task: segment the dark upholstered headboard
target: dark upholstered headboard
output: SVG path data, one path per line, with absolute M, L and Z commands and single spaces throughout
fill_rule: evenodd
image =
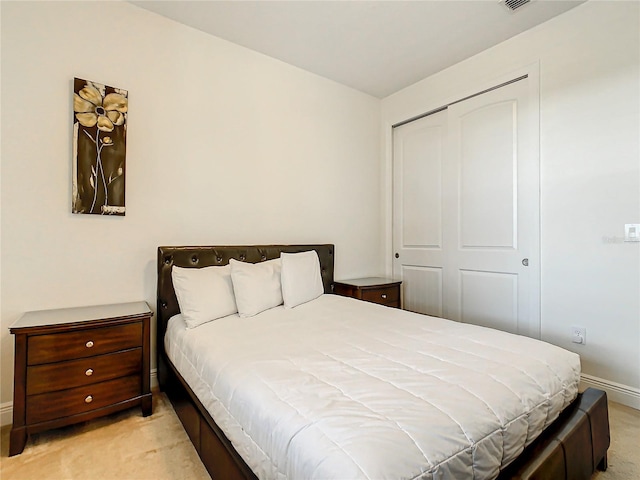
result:
M 315 250 L 318 254 L 325 293 L 331 293 L 333 285 L 334 265 L 334 245 L 330 244 L 319 245 L 264 245 L 242 246 L 162 246 L 158 248 L 157 266 L 158 270 L 157 287 L 157 335 L 158 369 L 164 362 L 164 337 L 168 320 L 180 311 L 172 283 L 171 272 L 173 266 L 200 268 L 210 266 L 220 266 L 228 264 L 231 258 L 242 261 L 253 263 L 279 258 L 281 252 L 292 253 Z M 161 371 L 158 371 L 159 379 L 162 387 Z

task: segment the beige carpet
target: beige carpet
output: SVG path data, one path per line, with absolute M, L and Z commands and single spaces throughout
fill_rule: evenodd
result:
M 640 411 L 617 403 L 609 402 L 609 414 L 611 441 L 611 445 L 608 451 L 608 457 L 609 467 L 606 472 L 598 472 L 591 480 L 640 480 Z
M 209 476 L 187 436 L 169 401 L 164 394 L 153 392 L 153 415 L 143 418 L 139 408 L 132 409 L 89 422 L 37 434 L 31 435 L 22 454 L 8 458 L 9 427 L 3 427 L 1 435 L 0 480 L 70 480 L 75 479 L 92 480 L 140 480 L 144 479 L 163 480 L 210 480 Z
M 74 479 L 95 480 L 197 480 L 209 478 L 170 404 L 164 395 L 156 393 L 154 397 L 154 414 L 149 417 L 142 417 L 139 409 L 134 409 L 91 422 L 59 429 L 30 436 L 23 454 L 8 458 L 9 427 L 2 427 L 1 438 L 0 480 L 34 479 L 69 480 Z M 594 480 L 627 480 L 640 479 L 640 411 L 610 402 L 610 418 L 612 441 L 609 453 L 609 468 L 607 472 L 595 474 Z

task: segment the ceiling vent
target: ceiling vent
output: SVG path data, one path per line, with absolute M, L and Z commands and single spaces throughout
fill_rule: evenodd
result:
M 515 10 L 520 8 L 526 4 L 531 2 L 531 0 L 502 0 L 499 2 L 503 4 L 511 11 L 515 11 Z

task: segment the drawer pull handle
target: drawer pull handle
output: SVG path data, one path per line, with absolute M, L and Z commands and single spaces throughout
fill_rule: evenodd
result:
M 386 300 L 387 296 L 386 294 L 382 294 L 381 296 L 384 300 L 385 298 Z
M 85 345 L 87 349 L 88 348 L 92 348 L 94 346 L 94 342 L 90 340 L 91 341 L 87 341 Z
M 88 404 L 92 402 L 93 401 L 93 397 L 90 395 L 88 395 L 84 400 L 84 402 Z
M 93 369 L 90 368 L 86 370 L 85 373 L 86 376 L 90 376 L 94 373 Z

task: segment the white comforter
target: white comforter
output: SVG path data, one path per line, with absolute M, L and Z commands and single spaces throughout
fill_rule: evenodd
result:
M 541 432 L 577 395 L 580 366 L 578 355 L 537 340 L 480 327 L 424 316 L 334 295 L 325 295 L 313 301 L 289 310 L 279 307 L 250 318 L 226 317 L 188 331 L 180 315 L 170 320 L 165 344 L 169 356 L 242 457 L 260 479 L 384 479 L 468 479 L 493 478 Z

